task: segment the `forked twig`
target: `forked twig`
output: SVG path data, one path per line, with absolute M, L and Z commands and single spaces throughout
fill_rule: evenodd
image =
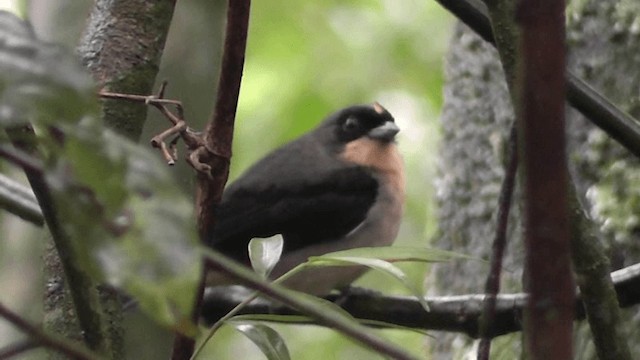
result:
M 101 90 L 98 94 L 101 98 L 143 103 L 154 107 L 160 111 L 173 125 L 166 130 L 152 137 L 150 142 L 153 147 L 159 149 L 169 165 L 174 165 L 177 160 L 177 143 L 181 138 L 184 142 L 187 149 L 187 162 L 198 171 L 205 171 L 210 170 L 198 161 L 199 155 L 203 151 L 197 150 L 204 146 L 204 140 L 200 134 L 187 126 L 184 116 L 184 110 L 181 102 L 177 100 L 165 99 L 164 94 L 168 83 L 164 81 L 155 95 L 142 95 L 115 93 Z M 166 140 L 171 137 L 174 137 L 167 146 Z M 169 106 L 175 107 L 175 113 L 170 110 Z

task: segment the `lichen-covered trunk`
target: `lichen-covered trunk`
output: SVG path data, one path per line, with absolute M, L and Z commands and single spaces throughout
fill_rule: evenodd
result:
M 510 98 L 496 51 L 461 24 L 455 31 L 447 59 L 446 72 L 445 101 L 442 117 L 443 136 L 437 185 L 440 233 L 436 244 L 440 247 L 482 258 L 488 259 L 495 230 L 496 205 L 503 174 L 504 152 L 513 115 Z M 612 257 L 613 266 L 617 268 L 637 262 L 640 257 L 640 244 L 637 240 L 640 233 L 640 167 L 637 160 L 573 110 L 567 108 L 569 156 L 580 196 L 585 199 L 589 210 L 603 231 L 603 239 Z M 568 11 L 569 68 L 623 109 L 637 118 L 640 114 L 639 88 L 640 76 L 640 8 L 636 0 L 589 0 L 575 3 Z M 487 264 L 476 261 L 461 261 L 437 266 L 432 274 L 436 294 L 482 293 L 489 268 Z M 502 279 L 503 292 L 522 291 L 522 267 L 524 255 L 520 224 L 520 196 L 516 195 L 509 230 L 507 254 Z M 471 350 L 471 339 L 442 335 L 430 341 L 436 359 L 456 358 Z M 516 334 L 495 340 L 492 358 L 517 359 L 522 348 L 518 342 L 520 335 Z M 574 357 L 584 359 L 595 357 L 587 330 L 576 332 Z M 632 343 L 634 353 L 640 356 L 640 346 Z
M 98 83 L 98 87 L 125 93 L 150 94 L 159 66 L 161 56 L 176 2 L 171 0 L 153 1 L 144 0 L 128 1 L 113 1 L 99 0 L 95 3 L 81 42 L 78 48 L 79 57 Z M 69 257 L 74 255 L 58 253 L 58 249 L 49 243 L 44 258 L 44 270 L 47 278 L 46 289 L 44 296 L 44 327 L 53 332 L 78 341 L 83 337 L 77 324 L 79 307 L 103 316 L 104 335 L 111 345 L 111 353 L 107 354 L 112 359 L 124 358 L 124 333 L 122 307 L 117 294 L 113 291 L 101 289 L 99 293 L 100 306 L 92 304 L 80 304 L 70 296 L 74 290 L 68 274 L 63 273 L 58 256 Z M 147 112 L 146 107 L 135 104 L 111 101 L 106 101 L 103 107 L 103 119 L 107 127 L 132 140 L 138 140 L 142 131 Z M 50 352 L 47 358 L 56 360 L 66 358 L 55 352 Z

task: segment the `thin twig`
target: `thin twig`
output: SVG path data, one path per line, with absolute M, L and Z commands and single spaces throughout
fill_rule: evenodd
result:
M 100 91 L 98 94 L 101 98 L 112 99 L 143 103 L 154 106 L 159 105 L 172 105 L 178 108 L 182 108 L 182 103 L 177 100 L 167 99 L 161 98 L 156 95 L 145 95 L 127 94 L 110 92 L 104 91 Z
M 133 102 L 143 103 L 146 105 L 155 107 L 172 123 L 172 127 L 153 137 L 150 144 L 155 148 L 159 148 L 168 165 L 174 165 L 177 160 L 177 149 L 175 146 L 178 140 L 182 138 L 187 146 L 187 149 L 190 153 L 202 145 L 203 141 L 200 135 L 187 127 L 184 117 L 183 105 L 180 101 L 163 98 L 167 85 L 167 81 L 163 81 L 156 95 L 144 95 L 126 94 L 101 91 L 97 95 L 106 99 L 115 99 Z M 166 139 L 175 135 L 178 135 L 171 142 L 170 146 L 166 146 Z M 170 111 L 167 106 L 175 106 L 177 115 Z
M 169 165 L 174 165 L 177 159 L 177 155 L 174 151 L 170 152 L 165 142 L 166 139 L 171 136 L 178 135 L 178 137 L 176 137 L 170 142 L 175 150 L 175 142 L 180 138 L 180 134 L 186 129 L 186 124 L 182 119 L 172 127 L 153 137 L 151 141 L 151 145 L 156 148 L 160 148 L 162 152 L 165 159 Z
M 40 345 L 34 341 L 30 339 L 26 340 L 23 340 L 12 344 L 0 349 L 0 360 L 5 360 L 15 356 L 20 355 L 28 351 L 38 348 Z
M 161 98 L 160 99 L 164 98 L 164 94 L 167 86 L 168 86 L 168 82 L 167 80 L 163 80 L 161 83 L 157 93 L 157 98 Z
M 206 128 L 203 143 L 188 156 L 195 168 L 206 171 L 198 171 L 196 202 L 198 232 L 202 243 L 206 242 L 212 232 L 215 221 L 215 207 L 219 203 L 223 190 L 228 178 L 235 118 L 244 63 L 247 39 L 251 0 L 229 0 L 227 4 L 226 25 L 219 79 L 215 104 L 211 118 Z M 174 343 L 172 360 L 186 360 L 192 356 L 195 345 L 195 340 L 177 333 Z M 195 323 L 199 319 L 208 268 L 207 261 L 205 263 L 191 318 Z
M 30 337 L 34 341 L 42 345 L 53 349 L 73 359 L 84 360 L 96 360 L 100 359 L 98 356 L 70 341 L 51 334 L 46 333 L 42 330 L 30 324 L 17 314 L 13 312 L 0 303 L 0 317 L 4 318 Z
M 177 160 L 178 156 L 177 144 L 180 139 L 180 138 L 179 134 L 178 136 L 175 136 L 173 140 L 170 141 L 169 146 L 169 151 L 171 156 L 174 160 L 175 161 Z
M 491 338 L 488 334 L 492 323 L 494 321 L 496 309 L 496 299 L 500 289 L 500 282 L 503 258 L 507 244 L 507 231 L 509 215 L 516 181 L 516 176 L 518 165 L 517 132 L 514 123 L 509 134 L 507 153 L 507 163 L 505 169 L 505 175 L 498 201 L 498 211 L 495 238 L 493 242 L 490 271 L 486 283 L 485 289 L 486 297 L 480 324 L 480 334 L 481 340 L 478 349 L 478 360 L 488 360 L 491 346 Z
M 186 159 L 187 162 L 200 174 L 207 174 L 208 178 L 211 171 L 213 168 L 202 160 L 209 154 L 205 147 L 200 147 L 190 153 Z

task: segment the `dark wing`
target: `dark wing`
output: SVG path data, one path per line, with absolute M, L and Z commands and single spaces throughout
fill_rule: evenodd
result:
M 217 220 L 214 233 L 211 239 L 211 245 L 224 253 L 240 260 L 246 260 L 247 244 L 253 237 L 266 237 L 281 233 L 285 238 L 285 252 L 298 249 L 308 244 L 339 239 L 364 220 L 377 195 L 378 183 L 368 170 L 362 167 L 348 165 L 331 158 L 306 142 L 294 142 L 268 156 L 249 170 L 226 190 L 217 212 Z

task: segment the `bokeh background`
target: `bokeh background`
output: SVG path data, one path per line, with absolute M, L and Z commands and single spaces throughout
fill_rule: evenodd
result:
M 356 103 L 381 102 L 394 116 L 401 129 L 398 142 L 407 168 L 408 191 L 406 213 L 398 243 L 427 247 L 436 230 L 433 184 L 439 135 L 438 119 L 442 104 L 443 56 L 451 35 L 453 18 L 433 1 L 413 0 L 299 0 L 295 1 L 253 1 L 248 47 L 236 125 L 231 179 L 237 176 L 253 162 L 275 147 L 314 127 L 324 116 L 338 109 Z M 208 119 L 214 100 L 226 1 L 218 0 L 183 0 L 178 3 L 162 64 L 159 79 L 169 80 L 167 97 L 183 100 L 190 126 L 200 129 Z M 0 211 L 0 291 L 0 301 L 37 322 L 41 319 L 41 299 L 44 287 L 40 274 L 43 231 Z M 93 2 L 88 0 L 33 0 L 24 4 L 39 36 L 73 49 L 78 42 Z M 370 358 L 374 355 L 329 330 L 312 326 L 275 326 L 285 338 L 294 359 L 349 359 Z M 154 328 L 141 314 L 131 314 L 129 340 L 132 359 L 159 358 L 170 345 L 170 334 Z M 225 328 L 212 342 L 210 355 L 220 359 L 244 358 L 261 359 L 261 353 L 239 333 Z M 380 330 L 384 335 L 425 356 L 424 335 L 399 330 Z M 402 293 L 402 288 L 383 275 L 367 274 L 358 284 L 389 293 Z M 193 172 L 185 165 L 177 165 L 174 171 L 187 197 L 193 194 Z M 142 141 L 147 140 L 165 125 L 165 120 L 151 109 Z M 0 347 L 19 335 L 10 327 L 0 322 Z M 421 282 L 427 269 L 422 265 L 405 268 L 417 282 Z M 0 163 L 2 171 L 20 180 L 20 173 Z M 32 359 L 43 355 L 34 353 Z

